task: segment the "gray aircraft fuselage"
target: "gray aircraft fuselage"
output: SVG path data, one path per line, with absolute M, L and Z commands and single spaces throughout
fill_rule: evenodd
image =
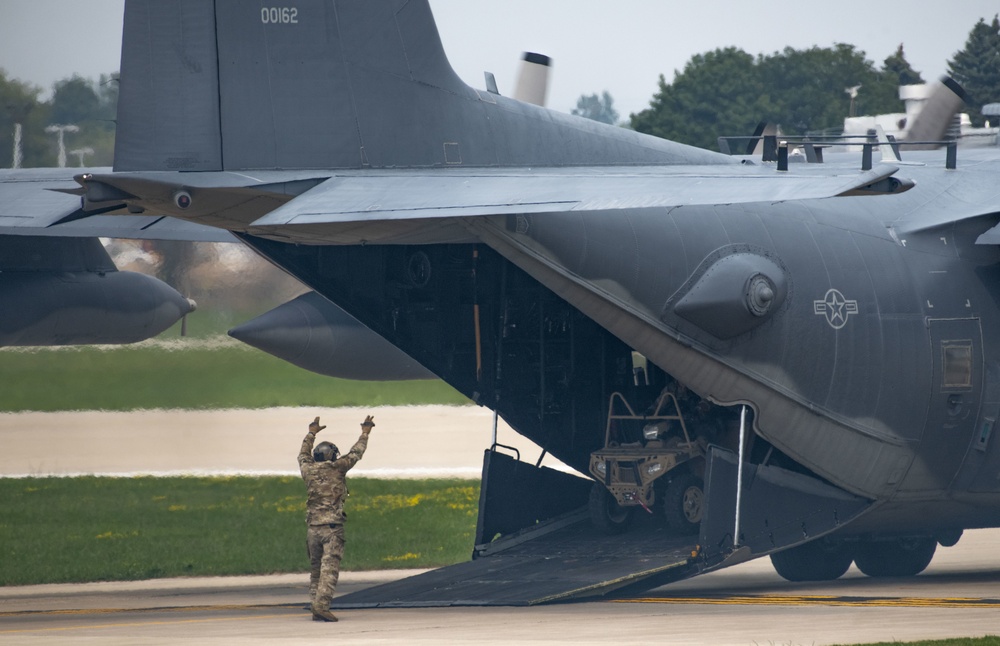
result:
M 993 273 L 1000 258 L 994 246 L 975 243 L 997 221 L 996 160 L 970 158 L 954 171 L 945 170 L 941 153 L 925 166 L 902 166 L 894 176 L 916 183 L 908 192 L 850 197 L 839 189 L 811 199 L 805 192 L 857 167 L 809 165 L 786 175 L 710 152 L 559 114 L 468 87 L 450 70 L 425 2 L 310 1 L 299 5 L 297 23 L 278 25 L 239 2 L 188 2 L 181 13 L 134 1 L 127 8 L 115 176 L 84 183 L 86 195 L 135 195 L 132 206 L 226 228 L 472 399 L 497 409 L 513 427 L 585 473 L 588 455 L 601 444 L 609 393 L 623 390 L 644 406 L 671 380 L 718 408 L 705 419 L 723 427 L 705 438 L 727 445 L 736 403 L 752 407 L 754 431 L 769 445 L 819 478 L 885 507 L 897 532 L 910 523 L 930 530 L 1000 524 L 1000 448 L 989 438 L 1000 402 L 995 373 L 1000 351 L 989 336 L 999 314 Z M 192 21 L 203 26 L 185 38 L 186 58 L 150 56 Z M 628 362 L 635 349 L 661 370 L 648 385 L 634 383 Z M 177 206 L 179 190 L 192 196 L 189 206 Z M 191 91 L 178 96 L 165 78 Z M 150 127 L 151 112 L 165 117 Z
M 995 150 L 961 155 L 957 170 L 945 169 L 943 152 L 864 170 L 843 163 L 803 164 L 789 172 L 562 114 L 467 87 L 447 62 L 426 0 L 302 0 L 288 13 L 235 0 L 163 2 L 129 0 L 126 7 L 115 172 L 77 177 L 84 212 L 68 216 L 85 223 L 88 212 L 170 216 L 229 231 L 475 402 L 495 409 L 514 429 L 584 474 L 592 452 L 603 447 L 613 393 L 647 412 L 664 392 L 674 393 L 693 435 L 705 448 L 706 514 L 702 527 L 703 566 L 802 547 L 831 532 L 859 543 L 859 560 L 870 572 L 920 572 L 938 543 L 951 545 L 964 528 L 1000 526 L 1000 444 L 991 436 L 1000 406 L 1000 252 L 992 229 L 1000 219 L 1000 157 Z M 740 553 L 727 517 L 740 503 L 723 454 L 740 455 L 746 465 L 749 556 Z M 863 545 L 897 537 L 887 551 L 914 548 L 896 569 L 878 570 L 882 545 Z M 793 576 L 836 578 L 840 573 L 807 567 L 823 560 L 810 553 L 788 567 Z M 750 438 L 740 443 L 741 406 L 750 410 Z
M 753 407 L 755 432 L 791 458 L 838 487 L 883 504 L 856 524 L 858 531 L 890 527 L 897 532 L 983 526 L 1000 522 L 1000 451 L 990 437 L 1000 402 L 995 366 L 1000 351 L 989 331 L 997 329 L 997 248 L 975 242 L 996 221 L 993 216 L 909 231 L 908 214 L 982 179 L 978 170 L 948 174 L 942 160 L 908 170 L 919 187 L 901 195 L 828 199 L 789 203 L 637 209 L 628 211 L 502 216 L 477 221 L 468 228 L 509 260 L 462 250 L 462 245 L 309 250 L 310 264 L 339 261 L 342 276 L 357 277 L 352 266 L 398 267 L 402 284 L 414 257 L 426 258 L 432 273 L 451 262 L 453 275 L 427 285 L 409 285 L 407 293 L 366 283 L 362 293 L 332 275 L 311 275 L 295 262 L 285 265 L 472 398 L 496 407 L 512 425 L 567 463 L 585 470 L 586 456 L 600 444 L 601 406 L 585 405 L 589 379 L 609 368 L 590 365 L 595 347 L 625 343 L 704 398 L 723 405 L 746 403 Z M 503 349 L 507 328 L 481 320 L 481 337 L 495 339 L 500 348 L 485 364 L 501 365 L 469 376 L 472 349 L 459 328 L 472 328 L 472 304 L 500 319 L 511 316 L 502 295 L 506 282 L 462 286 L 465 271 L 482 281 L 509 270 L 508 263 L 528 273 L 554 297 L 551 315 L 535 325 L 574 319 L 566 310 L 576 309 L 601 328 L 578 333 L 588 340 L 569 352 L 568 368 L 558 362 L 556 344 L 541 331 L 531 337 L 553 365 L 570 372 L 553 379 L 543 374 L 526 390 L 551 392 L 516 395 L 503 370 L 534 372 Z M 780 293 L 768 310 L 756 316 L 745 308 L 745 282 L 758 272 L 768 276 Z M 452 297 L 427 296 L 427 303 L 448 314 L 422 326 L 414 292 L 453 289 Z M 266 255 L 285 264 L 279 246 L 259 242 Z M 626 361 L 620 347 L 603 361 Z M 395 330 L 387 329 L 381 311 L 392 313 Z M 598 400 L 614 388 L 592 387 Z

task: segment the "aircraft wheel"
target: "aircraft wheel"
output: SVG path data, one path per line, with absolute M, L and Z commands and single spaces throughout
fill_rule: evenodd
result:
M 606 534 L 616 534 L 624 532 L 630 523 L 633 509 L 619 505 L 613 495 L 600 483 L 595 482 L 591 489 L 588 506 L 591 521 L 595 528 Z
M 854 558 L 855 564 L 861 572 L 871 577 L 898 577 L 915 576 L 924 570 L 930 563 L 936 550 L 937 541 L 930 537 L 919 537 L 863 542 L 857 546 Z
M 688 535 L 698 533 L 702 519 L 704 503 L 704 485 L 702 479 L 691 473 L 685 473 L 672 479 L 665 488 L 663 495 L 663 509 L 668 526 L 681 534 Z
M 847 546 L 822 539 L 818 539 L 795 547 L 771 554 L 770 559 L 777 573 L 783 578 L 791 582 L 808 581 L 828 581 L 837 579 L 849 569 L 853 558 Z

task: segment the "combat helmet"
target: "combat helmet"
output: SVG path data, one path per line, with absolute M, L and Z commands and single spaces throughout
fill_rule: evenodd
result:
M 315 461 L 319 462 L 335 460 L 339 454 L 339 450 L 337 446 L 330 442 L 324 441 L 316 446 L 313 451 L 313 457 Z

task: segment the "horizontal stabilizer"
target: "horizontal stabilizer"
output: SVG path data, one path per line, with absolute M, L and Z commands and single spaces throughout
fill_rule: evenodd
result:
M 898 167 L 883 165 L 870 171 L 843 175 L 798 174 L 782 176 L 767 168 L 746 168 L 740 173 L 724 167 L 705 167 L 681 170 L 663 167 L 645 167 L 629 169 L 599 167 L 564 169 L 511 170 L 503 169 L 458 170 L 447 172 L 396 171 L 340 173 L 253 223 L 258 227 L 492 215 L 579 211 L 596 211 L 797 200 L 833 197 L 848 194 L 892 176 Z
M 0 192 L 4 198 L 0 202 L 0 231 L 10 228 L 29 227 L 33 229 L 49 226 L 62 220 L 80 210 L 81 202 L 80 197 L 62 192 L 67 190 L 80 189 L 73 177 L 82 169 L 67 169 L 47 168 L 42 169 L 8 170 L 0 171 Z M 111 168 L 99 168 L 95 172 L 110 172 Z
M 81 208 L 81 187 L 73 178 L 80 173 L 110 173 L 110 168 L 81 169 L 76 167 L 0 171 L 0 235 L 63 237 L 101 237 L 135 239 L 203 241 L 208 242 L 236 242 L 235 238 L 227 231 L 160 215 L 144 215 L 125 218 L 108 215 L 96 215 Z M 122 207 L 118 204 L 111 207 Z

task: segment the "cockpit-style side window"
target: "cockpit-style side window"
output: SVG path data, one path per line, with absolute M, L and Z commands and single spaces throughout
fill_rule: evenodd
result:
M 972 373 L 973 369 L 972 362 L 972 340 L 951 340 L 943 341 L 941 346 L 942 356 L 942 389 L 964 389 L 972 387 Z

